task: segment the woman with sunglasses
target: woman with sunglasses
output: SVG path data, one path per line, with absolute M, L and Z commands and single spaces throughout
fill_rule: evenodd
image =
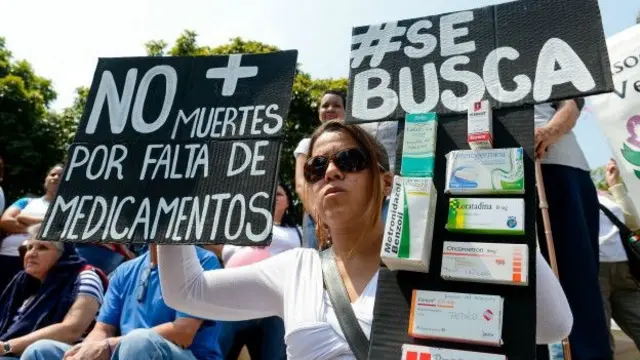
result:
M 271 316 L 283 317 L 286 331 L 285 339 L 288 359 L 356 359 L 336 318 L 341 314 L 336 314 L 323 287 L 323 277 L 320 252 L 310 249 L 295 249 L 245 267 L 215 271 L 201 271 L 193 246 L 159 245 L 159 264 L 161 284 L 165 300 L 170 306 L 206 318 L 226 320 L 241 320 Z M 310 142 L 309 159 L 305 165 L 305 182 L 319 216 L 318 236 L 321 242 L 331 246 L 330 251 L 334 258 L 360 326 L 368 338 L 371 330 L 384 228 L 380 212 L 385 192 L 393 185 L 385 152 L 366 131 L 357 126 L 332 121 L 324 124 L 315 131 Z M 558 341 L 568 334 L 572 325 L 571 312 L 559 284 L 545 261 L 537 255 L 537 341 L 542 344 Z

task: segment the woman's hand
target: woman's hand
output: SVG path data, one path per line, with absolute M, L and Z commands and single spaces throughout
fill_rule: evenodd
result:
M 64 355 L 63 360 L 109 360 L 111 353 L 109 346 L 108 341 L 102 341 L 84 342 L 75 346 L 68 351 Z
M 535 129 L 535 149 L 537 158 L 542 159 L 547 151 L 548 147 L 555 143 L 560 137 L 559 131 L 552 126 L 548 124 L 546 125 Z
M 616 161 L 614 159 L 610 159 L 610 160 L 606 167 L 605 176 L 606 181 L 609 187 L 612 187 L 620 183 L 620 176 L 619 169 L 618 169 Z

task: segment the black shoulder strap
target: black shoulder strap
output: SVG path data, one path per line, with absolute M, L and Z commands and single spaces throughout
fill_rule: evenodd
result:
M 297 225 L 295 225 L 294 228 L 297 234 L 298 234 L 300 246 L 304 246 L 303 241 L 303 235 L 301 231 Z
M 601 210 L 618 229 L 623 237 L 628 237 L 632 235 L 633 233 L 613 212 L 604 205 L 603 204 L 599 204 Z
M 349 345 L 357 360 L 367 360 L 369 349 L 369 342 L 357 319 L 352 307 L 343 281 L 341 277 L 335 261 L 333 250 L 330 248 L 320 252 L 324 284 L 329 296 L 332 305 L 341 328 Z

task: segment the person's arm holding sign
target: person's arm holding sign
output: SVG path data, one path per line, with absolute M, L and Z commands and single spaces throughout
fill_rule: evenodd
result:
M 580 115 L 580 112 L 584 104 L 584 99 L 577 99 L 560 101 L 556 104 L 557 110 L 552 119 L 545 125 L 535 129 L 535 144 L 536 154 L 538 158 L 543 158 L 548 147 L 552 145 L 565 134 L 573 129 Z
M 235 321 L 274 316 L 283 316 L 283 300 L 284 278 L 281 274 L 286 274 L 286 265 L 296 262 L 290 258 L 298 253 L 293 251 L 287 252 L 247 266 L 209 271 L 204 271 L 198 260 L 194 246 L 180 245 L 158 245 L 159 270 L 164 299 L 166 304 L 178 311 L 186 312 L 194 316 L 225 321 Z
M 619 170 L 615 160 L 611 159 L 607 166 L 605 175 L 609 190 L 615 201 L 621 208 L 624 214 L 624 223 L 632 230 L 638 230 L 640 227 L 640 222 L 638 213 L 624 185 L 621 181 Z

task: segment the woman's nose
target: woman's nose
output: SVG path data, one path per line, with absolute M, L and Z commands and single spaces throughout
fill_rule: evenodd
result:
M 330 161 L 325 174 L 325 180 L 335 180 L 340 179 L 344 177 L 344 175 L 340 169 L 335 165 L 333 161 Z

